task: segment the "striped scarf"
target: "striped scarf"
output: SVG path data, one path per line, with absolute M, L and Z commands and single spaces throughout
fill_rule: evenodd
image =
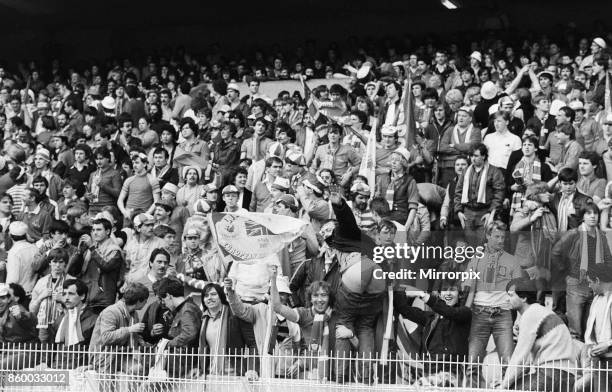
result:
M 586 274 L 588 269 L 589 261 L 588 236 L 588 232 L 589 230 L 585 223 L 582 223 L 578 229 L 581 234 L 581 248 L 580 271 L 580 280 L 584 282 L 586 279 Z M 601 233 L 598 227 L 595 228 L 596 232 L 595 235 L 596 239 L 595 258 L 595 264 L 604 263 L 603 256 L 603 245 L 601 239 Z
M 321 379 L 325 377 L 329 374 L 329 351 L 330 347 L 329 342 L 329 321 L 333 311 L 331 307 L 328 307 L 324 313 L 316 313 L 313 308 L 313 312 L 315 315 L 312 325 L 309 349 L 318 354 L 318 364 L 317 368 L 319 377 Z
M 385 198 L 389 204 L 389 207 L 391 211 L 393 209 L 394 201 L 395 188 L 396 182 L 402 179 L 405 173 L 402 172 L 401 174 L 397 174 L 397 175 L 392 173 L 392 177 L 386 191 Z
M 57 318 L 63 314 L 62 307 L 57 306 L 57 302 L 51 297 L 47 297 L 41 302 L 37 316 L 38 323 L 37 328 L 42 329 L 47 329 L 49 324 L 53 324 Z M 53 293 L 61 293 L 63 289 L 63 283 L 65 279 L 65 275 L 58 277 L 54 283 L 50 274 L 45 288 L 52 289 Z
M 460 140 L 459 137 L 459 126 L 455 125 L 452 136 L 454 145 L 457 145 L 462 143 Z M 473 126 L 471 123 L 468 127 L 466 133 L 465 131 L 464 143 L 469 143 L 471 138 L 471 135 L 473 130 Z
M 489 164 L 485 163 L 481 173 L 477 196 L 477 203 L 486 204 L 486 186 L 489 168 Z M 469 201 L 469 197 L 470 179 L 472 174 L 474 170 L 474 166 L 470 165 L 464 175 L 461 202 L 461 204 L 467 204 Z
M 512 174 L 513 178 L 523 178 L 524 184 L 525 186 L 541 181 L 541 162 L 536 158 L 530 165 L 523 157 L 516 166 Z M 521 191 L 515 191 L 512 196 L 512 200 L 510 210 L 510 215 L 513 216 L 516 211 L 521 207 L 524 199 L 524 193 Z
M 309 348 L 314 351 L 327 355 L 329 348 L 329 321 L 333 311 L 329 306 L 324 313 L 316 313 L 313 308 L 314 317 Z

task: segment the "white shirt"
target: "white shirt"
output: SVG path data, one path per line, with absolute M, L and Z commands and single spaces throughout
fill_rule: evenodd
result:
M 512 152 L 522 148 L 522 143 L 520 138 L 508 131 L 503 134 L 497 132 L 490 134 L 485 137 L 484 142 L 488 149 L 488 162 L 492 165 L 505 170 L 507 167 L 509 158 Z

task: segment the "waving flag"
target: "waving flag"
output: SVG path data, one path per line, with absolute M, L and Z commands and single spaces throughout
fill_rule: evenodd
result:
M 281 251 L 285 245 L 296 239 L 302 232 L 306 224 L 305 221 L 290 217 L 280 215 L 257 213 L 211 213 L 208 218 L 210 227 L 222 256 L 229 261 L 239 262 L 264 259 Z
M 359 175 L 365 176 L 371 189 L 374 189 L 375 183 L 376 150 L 376 124 L 374 124 L 368 138 L 367 142 L 365 155 L 362 160 L 359 171 Z M 375 192 L 371 192 L 372 198 Z
M 608 72 L 607 71 L 606 76 L 605 92 L 604 103 L 604 111 L 606 115 L 612 113 L 611 97 L 610 92 L 610 73 Z
M 406 131 L 406 142 L 405 146 L 408 150 L 415 142 L 416 129 L 415 106 L 414 97 L 412 93 L 412 78 L 408 67 L 406 67 L 407 72 L 407 76 L 406 87 L 404 93 L 404 110 L 405 120 L 407 128 Z

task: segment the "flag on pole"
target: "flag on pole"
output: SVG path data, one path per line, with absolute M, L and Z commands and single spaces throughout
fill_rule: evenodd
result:
M 370 189 L 374 189 L 375 183 L 376 154 L 376 124 L 374 124 L 369 134 L 366 146 L 365 156 L 362 159 L 359 171 L 359 175 L 361 175 L 367 178 Z M 372 198 L 375 192 L 371 192 Z
M 286 245 L 301 235 L 306 224 L 303 220 L 281 215 L 257 213 L 210 213 L 208 219 L 211 230 L 222 257 L 228 261 L 240 262 L 265 259 L 281 251 Z
M 604 98 L 604 111 L 606 115 L 611 114 L 612 112 L 612 108 L 610 90 L 610 73 L 606 71 L 605 97 Z
M 406 126 L 407 126 L 406 133 L 406 142 L 405 146 L 408 150 L 415 142 L 416 129 L 415 106 L 414 97 L 412 93 L 412 80 L 410 72 L 408 67 L 406 67 L 407 75 L 406 88 L 404 92 L 404 111 Z

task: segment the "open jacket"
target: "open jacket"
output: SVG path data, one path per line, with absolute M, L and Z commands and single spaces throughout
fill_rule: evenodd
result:
M 422 326 L 423 330 L 420 349 L 422 354 L 437 355 L 443 357 L 460 358 L 467 355 L 472 313 L 468 307 L 462 306 L 448 306 L 442 299 L 432 294 L 427 302 L 433 311 L 427 311 L 411 306 L 411 300 L 407 298 L 403 292 L 397 292 L 394 296 L 394 307 L 402 316 Z

